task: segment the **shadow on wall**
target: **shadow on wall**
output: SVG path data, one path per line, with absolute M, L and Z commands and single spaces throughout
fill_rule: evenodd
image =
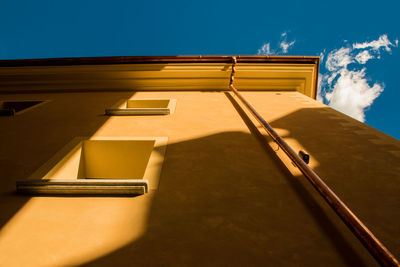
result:
M 122 248 L 83 266 L 135 265 L 140 266 L 175 265 L 194 266 L 234 266 L 267 265 L 305 265 L 316 264 L 329 259 L 328 265 L 352 265 L 363 266 L 365 261 L 371 259 L 356 242 L 349 232 L 343 227 L 333 213 L 326 207 L 308 184 L 297 177 L 293 177 L 275 162 L 270 160 L 271 155 L 255 143 L 254 136 L 241 132 L 227 132 L 168 145 L 159 191 L 155 195 L 150 208 L 149 218 L 143 236 Z
M 309 184 L 303 176 L 293 177 L 275 157 L 274 152 L 266 146 L 265 140 L 234 100 L 230 99 L 253 135 L 237 132 L 223 133 L 180 143 L 169 144 L 160 190 L 155 196 L 145 234 L 139 239 L 108 255 L 83 266 L 107 266 L 111 264 L 150 265 L 211 265 L 215 266 L 270 265 L 303 265 L 320 264 L 336 266 L 364 266 L 377 265 L 374 260 Z M 397 147 L 390 144 L 391 139 L 350 118 L 322 108 L 309 108 L 296 111 L 271 123 L 275 127 L 287 130 L 288 137 L 296 139 L 320 164 L 315 170 L 396 255 L 398 230 L 393 222 L 393 217 L 399 218 L 399 212 L 393 209 L 393 203 L 398 203 L 399 176 L 397 171 L 387 167 L 387 163 L 394 164 L 397 160 L 389 150 Z M 383 176 L 379 187 L 380 193 L 376 194 L 376 178 L 380 172 Z M 375 139 L 389 140 L 387 145 L 376 147 Z M 255 136 L 261 146 L 253 145 Z M 378 159 L 383 164 L 372 164 Z M 340 124 L 340 129 L 331 127 Z M 371 152 L 376 152 L 372 158 Z
M 29 99 L 36 100 L 51 100 L 43 105 L 23 114 L 11 117 L 0 117 L 1 128 L 6 130 L 0 131 L 0 202 L 0 225 L 3 226 L 31 197 L 15 194 L 15 181 L 25 179 L 29 176 L 45 162 L 76 136 L 91 136 L 106 122 L 109 117 L 104 115 L 104 108 L 112 105 L 122 98 L 128 98 L 133 96 L 133 92 L 97 93 L 61 93 L 25 95 L 27 94 L 4 95 L 3 100 L 25 100 Z M 65 106 L 71 106 L 74 108 L 65 110 Z
M 175 265 L 194 266 L 305 265 L 341 265 L 354 266 L 373 265 L 374 261 L 302 176 L 293 177 L 275 156 L 275 152 L 269 148 L 265 139 L 234 100 L 230 99 L 252 134 L 241 132 L 225 132 L 176 143 L 168 144 L 159 190 L 134 199 L 138 201 L 149 199 L 149 212 L 145 213 L 145 229 L 138 239 L 129 241 L 113 250 L 96 253 L 101 257 L 85 264 L 85 266 L 135 265 L 142 266 Z M 369 164 L 371 160 L 359 155 L 370 150 L 371 135 L 358 136 L 352 127 L 367 127 L 348 124 L 350 128 L 332 129 L 331 125 L 337 125 L 337 118 L 329 116 L 320 109 L 310 109 L 296 111 L 271 123 L 275 127 L 288 130 L 290 136 L 303 145 L 320 164 L 316 170 L 351 208 L 355 207 L 355 213 L 372 225 L 381 220 L 392 219 L 392 222 L 376 233 L 379 238 L 393 225 L 390 198 L 367 206 L 361 202 L 369 202 L 370 195 L 376 190 L 375 178 L 366 172 L 362 178 L 357 175 L 360 167 L 340 159 L 343 152 L 355 156 L 353 164 Z M 23 156 L 23 162 L 44 150 L 43 154 L 26 170 L 10 173 L 12 182 L 7 180 L 5 200 L 11 202 L 19 202 L 9 207 L 3 204 L 2 209 L 9 219 L 28 199 L 10 194 L 21 175 L 29 174 L 39 166 L 70 140 L 72 136 L 87 136 L 96 131 L 108 117 L 98 116 L 98 121 L 92 122 L 94 107 L 93 113 L 81 119 L 80 123 L 76 125 L 76 119 L 65 117 L 67 125 L 50 134 L 46 141 L 47 147 L 36 143 L 31 144 L 32 140 L 41 140 L 43 128 L 36 127 L 32 139 L 23 142 L 30 146 L 29 154 Z M 85 242 L 86 234 L 94 237 L 86 242 L 98 242 L 95 236 L 102 236 L 101 227 L 95 227 L 79 237 Z M 137 211 L 129 206 L 130 199 L 119 199 L 120 203 L 125 203 L 125 216 L 135 218 Z M 384 166 L 370 164 L 366 168 L 373 175 L 384 170 Z M 134 218 L 131 224 L 116 225 L 122 233 L 120 239 L 125 238 L 122 230 L 137 227 Z M 20 150 L 14 152 L 7 164 L 18 164 L 12 161 L 21 159 L 22 144 Z M 389 186 L 382 188 L 381 195 L 371 197 L 376 201 L 385 192 L 392 194 L 395 190 Z M 99 198 L 91 201 L 111 205 L 117 200 Z M 395 231 L 393 236 L 384 236 L 383 242 L 391 247 L 387 240 L 393 242 L 399 234 Z M 385 149 L 380 149 L 377 156 L 385 156 L 389 162 L 394 161 Z M 101 106 L 107 105 L 121 97 L 118 93 L 112 102 L 108 94 Z M 114 216 L 114 209 L 100 210 L 103 216 Z M 384 211 L 378 219 L 374 217 L 376 209 Z M 66 233 L 63 238 L 71 238 L 72 233 Z M 75 216 L 75 210 L 69 210 L 71 216 Z M 51 118 L 54 127 L 57 118 Z M 387 170 L 385 175 L 392 174 Z M 8 220 L 2 217 L 3 223 Z

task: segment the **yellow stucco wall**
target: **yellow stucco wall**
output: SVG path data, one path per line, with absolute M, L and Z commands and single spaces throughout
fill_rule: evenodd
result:
M 260 136 L 258 124 L 249 119 L 230 94 L 222 92 L 104 92 L 2 95 L 2 100 L 37 99 L 50 101 L 25 113 L 11 117 L 0 117 L 0 194 L 0 266 L 56 266 L 75 265 L 113 266 L 129 265 L 196 266 L 313 265 L 351 266 L 376 265 L 374 260 L 297 170 L 281 153 L 270 139 Z M 396 256 L 400 256 L 400 229 L 397 222 L 400 218 L 400 166 L 400 142 L 374 129 L 337 112 L 297 92 L 258 92 L 242 92 L 255 109 L 297 150 L 303 149 L 311 154 L 311 165 L 324 180 Z M 33 197 L 15 194 L 15 180 L 25 179 L 65 145 L 77 136 L 111 137 L 168 136 L 168 143 L 158 189 L 138 197 L 40 196 Z M 112 106 L 122 98 L 177 98 L 175 113 L 171 115 L 143 116 L 104 116 L 104 108 Z

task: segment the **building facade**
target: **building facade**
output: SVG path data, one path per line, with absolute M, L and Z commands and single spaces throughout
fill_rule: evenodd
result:
M 266 133 L 239 99 L 228 89 L 232 69 L 231 56 L 183 56 L 179 57 L 130 57 L 0 61 L 0 91 L 3 114 L 0 118 L 0 191 L 0 266 L 235 266 L 373 266 L 378 264 L 282 150 Z M 309 165 L 387 247 L 396 256 L 400 256 L 400 141 L 315 101 L 318 70 L 318 57 L 247 56 L 238 58 L 234 85 L 254 108 L 295 151 L 306 151 L 310 156 Z M 46 180 L 43 192 L 26 190 L 24 195 L 15 191 L 17 182 L 31 180 Z M 122 180 L 136 180 L 132 184 L 111 182 L 98 192 L 94 180 L 101 179 L 107 182 L 115 178 Z M 58 179 L 66 182 L 59 188 L 51 182 Z

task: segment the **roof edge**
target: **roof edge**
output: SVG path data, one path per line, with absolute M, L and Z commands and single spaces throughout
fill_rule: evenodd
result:
M 36 66 L 60 66 L 83 65 L 101 65 L 124 64 L 134 64 L 169 63 L 198 63 L 202 62 L 215 63 L 231 63 L 233 55 L 199 55 L 195 56 L 191 55 L 189 56 L 136 56 L 90 57 L 53 58 L 33 59 L 4 60 L 0 60 L 0 67 L 13 67 Z M 239 63 L 283 63 L 306 64 L 319 64 L 319 56 L 267 56 L 235 55 Z

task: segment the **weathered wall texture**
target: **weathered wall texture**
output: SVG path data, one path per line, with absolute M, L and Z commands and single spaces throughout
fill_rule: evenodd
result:
M 263 266 L 267 265 L 298 266 L 351 266 L 376 265 L 374 260 L 291 163 L 285 158 L 286 165 L 279 160 L 281 152 L 270 139 L 260 136 L 258 124 L 253 124 L 230 94 L 222 92 L 109 92 L 2 95 L 3 100 L 52 100 L 47 103 L 15 117 L 0 117 L 0 224 L 0 266 L 63 266 L 67 265 L 128 266 Z M 360 123 L 296 92 L 271 92 L 244 92 L 243 94 L 262 116 L 297 150 L 304 149 L 312 156 L 310 164 L 324 180 L 396 256 L 400 256 L 400 171 L 400 142 L 370 127 Z M 33 197 L 15 194 L 15 181 L 26 178 L 66 144 L 76 136 L 165 136 L 169 138 L 159 189 L 137 197 L 63 197 L 59 196 Z M 177 98 L 176 109 L 174 115 L 110 117 L 103 115 L 105 107 L 111 106 L 120 99 L 129 98 Z

